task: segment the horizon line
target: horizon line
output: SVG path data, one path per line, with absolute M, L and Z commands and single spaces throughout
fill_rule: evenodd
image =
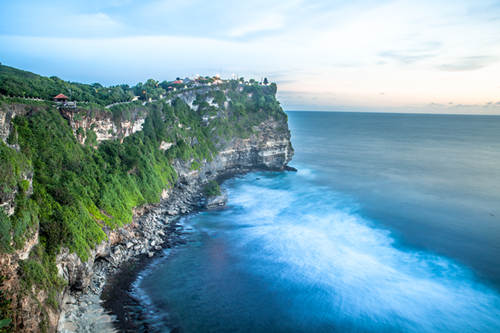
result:
M 393 114 L 398 115 L 396 114 L 405 115 L 425 115 L 442 116 L 440 115 L 449 116 L 488 116 L 499 117 L 500 114 L 495 114 L 473 113 L 459 113 L 427 112 L 413 112 L 391 111 L 364 111 L 354 110 L 350 111 L 330 110 L 293 110 L 282 108 L 286 112 L 303 112 L 334 113 L 355 113 L 378 114 Z

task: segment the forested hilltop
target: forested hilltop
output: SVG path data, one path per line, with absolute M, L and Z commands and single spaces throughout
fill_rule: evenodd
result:
M 1 259 L 0 330 L 28 330 L 27 316 L 39 316 L 41 330 L 52 330 L 51 317 L 58 313 L 61 291 L 68 285 L 56 266 L 57 255 L 64 249 L 77 254 L 82 262 L 88 261 L 91 249 L 108 238 L 108 232 L 131 222 L 134 208 L 159 202 L 164 193 L 175 186 L 179 178 L 179 165 L 186 166 L 195 173 L 217 156 L 219 152 L 237 139 L 255 138 L 265 122 L 279 124 L 277 129 L 289 135 L 285 114 L 275 97 L 277 85 L 243 80 L 222 80 L 217 77 L 157 82 L 153 80 L 131 87 L 124 85 L 109 87 L 68 82 L 55 77 L 48 78 L 0 64 L 0 243 Z M 72 108 L 51 101 L 60 92 L 74 100 L 84 102 Z
M 209 77 L 211 76 L 189 78 L 159 81 L 150 79 L 143 83 L 139 82 L 135 86 L 131 86 L 124 84 L 106 87 L 98 83 L 87 84 L 65 81 L 55 76 L 47 77 L 0 64 L 0 95 L 6 96 L 47 100 L 52 100 L 55 95 L 62 93 L 69 97 L 70 100 L 103 106 L 118 103 L 132 101 L 134 97 L 140 100 L 158 99 L 166 97 L 167 93 L 183 89 L 193 89 L 229 82 L 226 80 L 222 80 L 217 76 Z M 244 79 L 240 77 L 237 81 L 244 83 Z M 248 83 L 253 84 L 258 83 L 251 79 Z M 267 84 L 267 78 L 263 82 Z

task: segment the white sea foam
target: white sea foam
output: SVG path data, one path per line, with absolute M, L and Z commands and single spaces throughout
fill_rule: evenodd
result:
M 309 179 L 314 179 L 315 177 L 315 175 L 312 170 L 306 167 L 298 165 L 297 167 L 298 167 L 297 175 Z
M 257 182 L 243 181 L 230 188 L 230 211 L 226 216 L 234 223 L 247 227 L 241 232 L 229 231 L 240 248 L 238 252 L 249 256 L 253 273 L 269 276 L 273 275 L 284 283 L 301 287 L 290 307 L 291 315 L 303 316 L 305 321 L 315 319 L 308 316 L 330 321 L 344 327 L 356 327 L 362 330 L 397 330 L 421 332 L 425 331 L 500 332 L 500 297 L 496 291 L 476 281 L 471 272 L 446 258 L 428 253 L 397 248 L 391 235 L 387 230 L 379 229 L 344 205 L 338 194 L 308 182 L 309 175 L 299 182 L 302 175 L 289 174 L 290 182 L 281 178 L 265 177 Z

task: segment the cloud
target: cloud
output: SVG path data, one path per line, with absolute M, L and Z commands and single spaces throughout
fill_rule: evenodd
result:
M 464 103 L 454 104 L 450 101 L 448 104 L 434 103 L 428 103 L 427 108 L 431 109 L 440 113 L 448 113 L 471 114 L 498 114 L 500 111 L 500 104 L 494 104 L 493 102 L 479 103 Z
M 445 71 L 471 71 L 483 68 L 492 64 L 499 60 L 499 56 L 467 56 L 465 57 L 461 57 L 456 59 L 452 62 L 444 64 L 437 66 L 438 69 Z
M 443 47 L 443 43 L 438 41 L 418 41 L 418 39 L 412 40 L 411 43 L 406 49 L 396 50 L 386 50 L 379 53 L 378 56 L 385 59 L 395 60 L 399 63 L 404 64 L 413 64 L 425 60 L 437 57 L 439 49 Z M 380 63 L 387 63 L 387 61 L 383 60 L 377 62 Z
M 62 16 L 59 20 L 60 29 L 68 29 L 70 26 L 74 34 L 82 35 L 87 37 L 100 35 L 104 33 L 108 34 L 112 33 L 116 33 L 125 28 L 121 23 L 112 18 L 107 14 L 100 12 L 96 13 L 71 15 Z
M 233 37 L 243 37 L 247 35 L 254 34 L 260 32 L 265 32 L 274 31 L 283 28 L 285 25 L 285 20 L 283 15 L 276 14 L 272 14 L 261 18 L 257 21 L 255 21 L 242 25 L 233 28 L 229 31 L 228 36 Z
M 379 54 L 380 57 L 392 59 L 398 61 L 399 63 L 406 64 L 411 64 L 427 59 L 432 58 L 436 56 L 436 54 L 429 54 L 431 53 L 423 54 L 417 54 L 410 52 L 385 51 Z M 383 60 L 381 63 L 384 64 Z

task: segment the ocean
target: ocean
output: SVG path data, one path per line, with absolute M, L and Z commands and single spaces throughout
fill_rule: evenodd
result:
M 430 115 L 366 113 L 288 112 L 295 155 L 292 164 L 299 172 L 256 172 L 224 181 L 223 187 L 229 199 L 226 209 L 201 212 L 181 219 L 185 243 L 168 250 L 163 257 L 155 260 L 139 275 L 131 292 L 140 300 L 145 313 L 144 319 L 152 331 L 218 332 L 500 332 L 500 117 L 487 116 Z

